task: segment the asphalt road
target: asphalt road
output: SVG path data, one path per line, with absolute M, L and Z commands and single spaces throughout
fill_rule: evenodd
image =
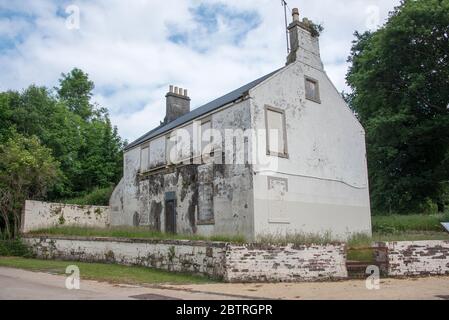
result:
M 112 300 L 135 299 L 157 300 L 166 299 L 196 300 L 277 299 L 372 299 L 404 300 L 415 299 L 449 300 L 449 277 L 432 277 L 397 280 L 398 279 L 385 279 L 380 282 L 380 290 L 367 290 L 364 280 L 356 280 L 336 282 L 303 283 L 255 284 L 224 284 L 220 283 L 196 285 L 168 285 L 145 287 L 141 286 L 119 285 L 85 280 L 81 279 L 81 285 L 79 290 L 68 290 L 65 286 L 66 276 L 43 273 L 39 273 L 15 269 L 0 267 L 0 299 L 5 300 L 29 299 L 46 300 Z
M 236 297 L 226 296 L 220 294 L 194 293 L 184 290 L 163 289 L 156 287 L 145 287 L 126 285 L 119 285 L 80 279 L 80 290 L 68 290 L 65 286 L 66 277 L 65 276 L 7 268 L 0 267 L 0 300 L 120 300 L 139 299 L 156 300 L 171 299 L 194 300 L 209 300 L 236 299 Z

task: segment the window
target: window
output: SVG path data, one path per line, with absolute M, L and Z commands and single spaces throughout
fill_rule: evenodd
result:
M 205 163 L 209 161 L 211 157 L 211 153 L 213 152 L 212 142 L 211 121 L 206 121 L 201 124 L 201 151 L 202 159 Z
M 141 148 L 140 165 L 140 172 L 145 172 L 148 170 L 149 164 L 149 147 L 147 146 Z
M 319 88 L 319 84 L 317 80 L 307 77 L 305 79 L 305 85 L 306 99 L 313 101 L 317 103 L 321 103 L 320 98 Z
M 166 153 L 165 151 L 166 157 L 166 161 L 167 165 L 172 165 L 175 157 L 172 153 L 175 146 L 175 142 L 171 140 L 171 135 L 168 135 L 166 138 Z
M 288 207 L 287 205 L 288 201 L 288 179 L 281 178 L 277 177 L 268 177 L 268 193 L 267 197 L 268 203 L 269 223 L 278 224 L 289 224 Z
M 206 164 L 198 167 L 198 224 L 201 225 L 214 224 L 214 196 L 213 187 L 214 164 Z
M 287 142 L 286 125 L 285 112 L 282 110 L 267 106 L 266 106 L 265 110 L 266 120 L 267 142 L 267 154 L 275 156 L 283 157 L 287 158 L 288 156 Z
M 150 170 L 164 166 L 166 164 L 165 147 L 165 137 L 162 137 L 151 141 L 149 146 L 150 150 L 149 159 L 149 168 Z

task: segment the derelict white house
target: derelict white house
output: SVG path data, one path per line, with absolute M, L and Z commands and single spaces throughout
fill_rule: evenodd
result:
M 320 233 L 329 232 L 336 237 L 344 238 L 353 233 L 371 233 L 371 218 L 364 130 L 326 74 L 320 56 L 318 36 L 307 19 L 300 20 L 298 10 L 294 9 L 292 22 L 289 26 L 291 49 L 286 66 L 250 83 L 207 104 L 191 111 L 187 91 L 173 86 L 166 95 L 166 118 L 159 126 L 127 146 L 124 155 L 124 176 L 110 199 L 112 225 L 129 225 L 142 226 L 166 232 L 207 235 L 243 235 L 250 241 L 260 235 L 294 233 Z

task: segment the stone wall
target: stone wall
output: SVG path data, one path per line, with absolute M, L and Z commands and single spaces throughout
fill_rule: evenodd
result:
M 35 230 L 57 226 L 71 226 L 76 225 L 80 226 L 104 228 L 108 226 L 110 217 L 109 207 L 97 206 L 84 206 L 55 203 L 49 203 L 37 201 L 31 201 L 27 200 L 25 206 L 22 218 L 22 232 L 26 233 Z
M 223 278 L 224 272 L 225 244 L 199 241 L 141 240 L 136 239 L 96 238 L 66 237 L 26 237 L 22 240 L 29 245 L 38 258 L 45 259 L 52 259 L 71 260 L 89 262 L 101 262 L 143 266 L 177 272 L 185 272 L 210 276 L 214 278 Z
M 386 247 L 386 257 L 388 276 L 394 277 L 409 276 L 436 275 L 449 275 L 449 241 L 405 241 L 401 242 L 391 242 L 378 244 L 379 247 Z
M 104 262 L 128 265 L 137 265 L 178 272 L 185 272 L 204 275 L 224 280 L 228 282 L 293 282 L 348 278 L 345 263 L 346 257 L 344 245 L 337 244 L 333 245 L 288 246 L 234 245 L 217 242 L 191 241 L 150 240 L 103 238 L 60 237 L 39 237 L 25 236 L 23 240 L 39 258 L 95 262 Z
M 346 259 L 345 245 L 341 244 L 331 244 L 329 245 L 293 245 L 281 246 L 259 245 L 244 245 L 242 246 L 230 245 L 226 254 L 226 267 L 227 271 L 226 280 L 230 282 L 253 282 L 276 281 L 289 282 L 347 278 Z

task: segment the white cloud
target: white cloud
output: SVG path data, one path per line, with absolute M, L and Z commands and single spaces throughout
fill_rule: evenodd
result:
M 283 12 L 279 0 L 219 0 L 197 1 L 174 0 L 164 1 L 143 0 L 125 1 L 118 0 L 38 1 L 14 1 L 0 0 L 0 90 L 21 89 L 32 83 L 52 87 L 56 85 L 61 72 L 67 72 L 74 67 L 78 67 L 89 73 L 96 85 L 95 100 L 101 105 L 109 109 L 113 123 L 118 126 L 120 134 L 129 140 L 135 139 L 158 124 L 165 114 L 165 94 L 168 84 L 174 84 L 189 89 L 193 108 L 284 65 L 286 56 Z M 302 0 L 289 0 L 289 8 L 299 7 L 302 14 L 324 25 L 325 30 L 321 38 L 321 51 L 326 70 L 339 90 L 347 89 L 345 82 L 346 62 L 355 30 L 365 31 L 370 21 L 366 8 L 375 5 L 379 7 L 380 21 L 384 20 L 399 0 L 318 0 L 313 2 Z M 199 24 L 191 9 L 202 4 L 221 5 L 217 20 L 216 29 L 211 32 L 206 22 Z M 79 6 L 81 15 L 80 30 L 68 30 L 65 26 L 65 7 L 71 4 Z M 244 19 L 229 20 L 231 14 L 250 14 L 248 24 L 254 23 L 251 18 L 258 17 L 257 26 L 236 42 L 240 32 L 245 29 Z M 187 37 L 188 41 L 180 41 L 178 45 L 167 39 L 176 31 Z

